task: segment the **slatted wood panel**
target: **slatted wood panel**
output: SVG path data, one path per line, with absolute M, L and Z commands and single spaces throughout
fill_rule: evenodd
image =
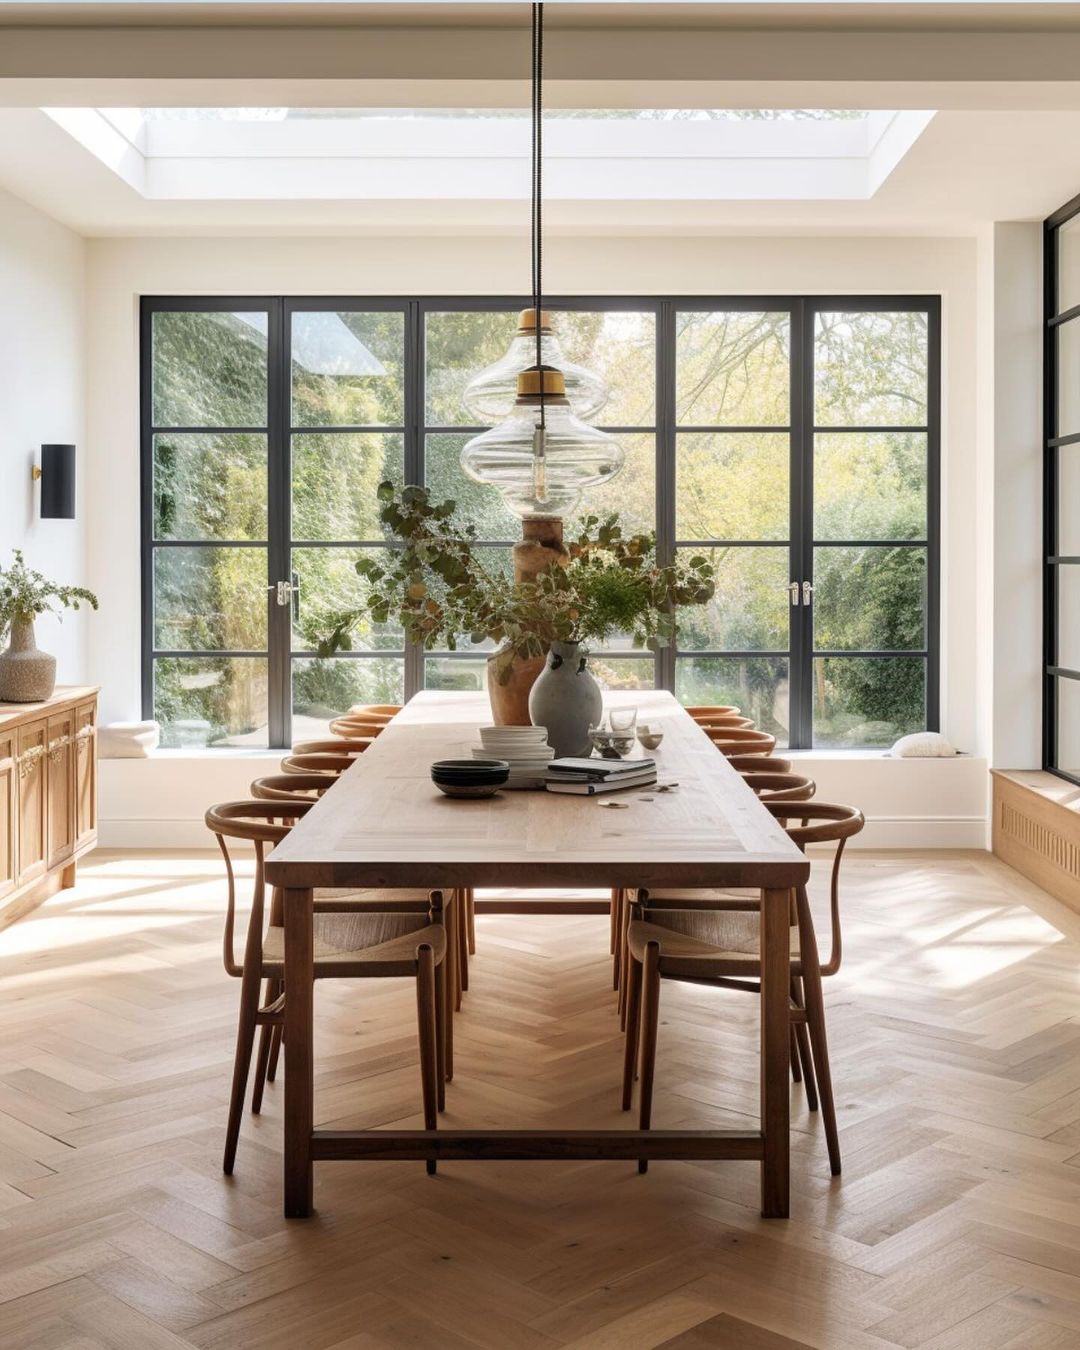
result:
M 420 1164 L 325 1165 L 316 1187 L 324 1216 L 300 1227 L 280 1218 L 281 1083 L 269 1089 L 264 1117 L 245 1121 L 234 1181 L 219 1174 L 238 990 L 220 968 L 221 860 L 211 856 L 94 856 L 75 891 L 62 893 L 0 935 L 0 1344 L 7 1350 L 371 1350 L 375 1347 L 645 1347 L 856 1350 L 1073 1350 L 1080 1336 L 1080 923 L 990 855 L 856 855 L 845 866 L 846 963 L 827 994 L 846 1174 L 831 1182 L 819 1129 L 792 1094 L 794 1217 L 783 1225 L 760 1220 L 754 1163 L 654 1163 L 643 1178 L 631 1163 L 446 1163 L 429 1179 Z M 457 1025 L 457 1067 L 445 1123 L 618 1125 L 620 1056 L 603 919 L 481 915 L 471 989 Z M 407 981 L 363 988 L 333 981 L 319 989 L 317 1123 L 329 1127 L 419 1125 L 413 989 Z M 743 1128 L 756 1109 L 757 1035 L 754 999 L 684 986 L 663 987 L 656 1127 Z M 824 873 L 812 885 L 820 914 Z

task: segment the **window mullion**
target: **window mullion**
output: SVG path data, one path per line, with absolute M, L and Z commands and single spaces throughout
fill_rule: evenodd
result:
M 289 430 L 290 420 L 290 348 L 291 316 L 283 299 L 275 299 L 269 303 L 268 326 L 268 585 L 291 580 L 291 449 Z M 268 609 L 268 743 L 271 748 L 282 748 L 291 745 L 291 666 L 292 606 L 279 606 L 268 589 L 265 599 Z
M 656 378 L 655 511 L 657 558 L 662 567 L 674 562 L 676 523 L 676 441 L 675 418 L 676 360 L 676 323 L 674 301 L 663 301 L 658 305 L 656 336 Z M 656 684 L 658 688 L 675 691 L 675 644 L 659 650 L 656 659 Z
M 406 303 L 405 316 L 404 390 L 405 425 L 404 448 L 404 474 L 406 484 L 423 486 L 425 481 L 424 444 L 424 428 L 425 312 L 420 302 L 413 300 Z M 406 702 L 424 687 L 424 652 L 421 644 L 407 641 L 405 645 L 403 694 Z
M 790 528 L 790 580 L 801 584 L 813 580 L 813 434 L 814 412 L 813 345 L 813 310 L 807 299 L 795 301 L 791 318 L 791 355 Z M 789 743 L 792 749 L 811 747 L 813 722 L 812 606 L 789 605 L 790 633 L 789 684 Z

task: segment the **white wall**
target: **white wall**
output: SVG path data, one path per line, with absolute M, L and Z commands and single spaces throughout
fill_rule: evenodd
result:
M 86 584 L 87 546 L 86 493 L 87 463 L 84 412 L 84 241 L 71 231 L 7 193 L 0 191 L 0 542 L 0 565 L 9 564 L 11 548 L 22 547 L 29 563 L 61 583 Z M 38 514 L 38 488 L 32 483 L 31 468 L 39 459 L 41 443 L 75 443 L 77 447 L 77 519 L 40 521 Z M 86 641 L 90 615 L 68 613 L 62 621 L 45 616 L 36 624 L 38 645 L 58 656 L 58 680 L 77 684 L 86 678 Z
M 92 629 L 91 672 L 103 683 L 102 712 L 106 721 L 140 716 L 139 643 L 138 297 L 142 294 L 518 294 L 527 288 L 527 245 L 521 238 L 164 238 L 96 239 L 88 242 L 89 445 L 94 477 L 89 489 L 91 583 L 109 598 L 108 611 Z M 943 414 L 942 727 L 959 748 L 983 757 L 990 752 L 990 725 L 979 727 L 976 692 L 989 673 L 981 668 L 975 621 L 976 545 L 980 527 L 972 485 L 976 477 L 976 246 L 974 238 L 778 237 L 752 238 L 552 238 L 547 242 L 546 273 L 549 290 L 582 294 L 788 294 L 929 293 L 943 297 Z M 944 808 L 928 799 L 913 774 L 865 757 L 836 783 L 882 823 L 866 842 L 960 846 L 981 845 L 985 800 L 983 771 L 956 773 L 946 829 L 930 823 Z M 146 844 L 161 824 L 161 840 L 188 838 L 199 815 L 188 800 L 199 764 L 166 760 L 150 782 L 146 765 L 117 766 L 102 775 L 103 837 L 111 843 Z M 255 775 L 240 763 L 222 771 L 239 781 Z M 177 789 L 161 796 L 166 780 Z

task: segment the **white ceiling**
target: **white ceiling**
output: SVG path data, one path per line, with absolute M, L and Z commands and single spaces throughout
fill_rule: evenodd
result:
M 663 146 L 650 166 L 646 138 L 669 134 L 657 125 L 623 124 L 603 188 L 559 162 L 559 131 L 553 130 L 546 226 L 553 232 L 674 235 L 749 231 L 968 234 L 989 221 L 1041 219 L 1080 188 L 1080 4 L 873 4 L 550 4 L 548 106 L 568 108 L 849 108 L 939 111 L 882 174 L 827 155 L 777 162 L 770 186 L 760 164 L 735 154 L 680 155 Z M 280 189 L 248 159 L 215 155 L 212 126 L 195 157 L 145 155 L 149 143 L 98 146 L 111 168 L 41 110 L 154 106 L 501 108 L 525 106 L 527 4 L 7 4 L 0 0 L 0 185 L 87 235 L 198 233 L 518 233 L 528 227 L 521 156 L 473 157 L 468 180 L 447 179 L 447 158 L 418 179 L 401 156 L 308 165 L 274 151 Z

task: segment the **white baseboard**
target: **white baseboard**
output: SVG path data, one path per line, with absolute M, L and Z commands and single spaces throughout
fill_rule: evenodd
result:
M 849 847 L 873 849 L 985 849 L 987 845 L 987 820 L 979 816 L 868 816 L 865 829 L 851 841 Z M 196 819 L 159 819 L 137 818 L 99 819 L 99 846 L 108 849 L 190 850 L 211 848 L 215 844 L 200 816 Z

